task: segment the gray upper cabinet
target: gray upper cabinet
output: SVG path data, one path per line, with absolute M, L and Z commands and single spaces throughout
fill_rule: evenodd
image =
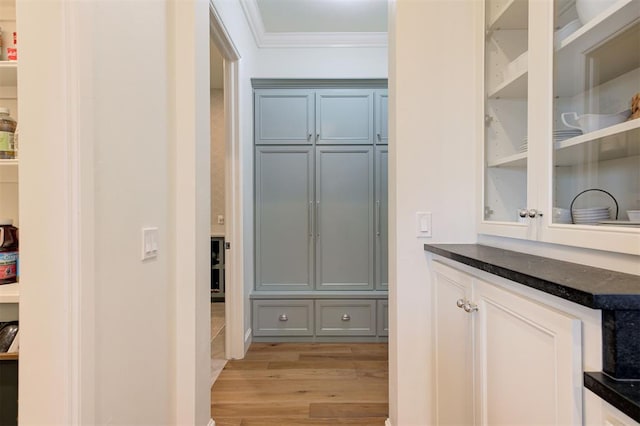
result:
M 321 144 L 374 144 L 373 129 L 374 91 L 366 89 L 343 90 L 338 89 L 316 91 L 316 143 Z
M 280 90 L 266 89 L 268 90 L 256 90 L 254 96 L 254 127 L 255 144 L 260 145 L 269 145 L 312 144 L 315 133 L 315 91 L 294 89 Z
M 373 227 L 374 213 L 373 162 L 373 147 L 361 146 L 318 146 L 316 153 L 316 290 L 373 290 L 373 262 L 374 248 Z
M 376 143 L 381 144 L 388 144 L 388 90 L 376 90 L 375 95 L 375 121 Z
M 313 290 L 313 282 L 313 147 L 256 147 L 255 164 L 256 177 L 255 184 L 256 286 L 256 290 Z
M 375 260 L 376 270 L 376 290 L 388 290 L 388 146 L 377 146 L 375 162 L 376 166 L 375 171 L 376 184 L 375 193 L 375 224 L 376 246 L 376 256 Z

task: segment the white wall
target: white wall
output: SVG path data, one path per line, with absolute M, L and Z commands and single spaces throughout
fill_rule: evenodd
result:
M 188 164 L 193 180 L 201 178 L 208 193 L 208 93 L 193 95 L 196 80 L 208 88 L 208 25 L 206 2 L 154 0 L 142 2 L 18 2 L 18 15 L 21 31 L 19 84 L 22 145 L 20 173 L 21 252 L 22 270 L 20 309 L 21 337 L 19 410 L 21 424 L 126 424 L 131 425 L 206 424 L 211 417 L 207 374 L 196 375 L 210 366 L 208 338 L 208 230 L 209 226 L 208 195 L 197 194 L 189 178 L 176 183 L 176 171 Z M 141 227 L 159 227 L 159 258 L 141 262 Z M 176 194 L 189 198 L 186 216 Z M 178 245 L 189 261 L 177 260 L 176 251 Z M 199 32 L 202 43 L 195 42 Z
M 423 246 L 424 242 L 475 242 L 475 183 L 476 179 L 474 105 L 477 100 L 476 74 L 474 54 L 474 2 L 396 0 L 390 14 L 389 74 L 390 150 L 389 164 L 390 172 L 390 304 L 390 418 L 393 425 L 412 426 L 431 424 L 431 382 L 430 275 Z M 415 211 L 432 211 L 433 237 L 429 239 L 416 239 Z

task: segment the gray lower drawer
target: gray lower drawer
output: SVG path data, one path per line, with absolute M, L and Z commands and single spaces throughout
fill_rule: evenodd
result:
M 388 336 L 389 325 L 388 322 L 388 300 L 377 300 L 377 330 L 378 336 Z
M 316 336 L 376 336 L 376 300 L 315 300 Z
M 256 336 L 312 336 L 314 332 L 313 300 L 253 300 L 253 334 Z

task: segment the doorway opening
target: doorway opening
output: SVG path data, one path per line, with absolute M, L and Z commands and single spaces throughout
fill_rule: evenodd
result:
M 219 360 L 218 364 L 224 364 L 224 360 L 242 358 L 244 354 L 243 320 L 244 316 L 243 293 L 242 219 L 242 194 L 240 162 L 240 145 L 238 127 L 238 62 L 240 56 L 211 0 L 209 4 L 210 38 L 210 49 L 212 58 L 217 58 L 209 65 L 217 70 L 215 88 L 211 88 L 212 116 L 216 112 L 215 125 L 221 127 L 220 131 L 211 128 L 212 138 L 221 138 L 212 149 L 211 164 L 212 209 L 211 230 L 212 236 L 223 237 L 222 246 L 218 252 L 218 264 L 221 268 L 213 276 L 217 275 L 216 291 L 213 299 L 215 304 L 224 299 L 224 312 L 220 307 L 212 311 L 218 318 L 216 327 L 223 323 L 224 333 L 215 335 L 219 338 L 216 345 L 215 358 Z

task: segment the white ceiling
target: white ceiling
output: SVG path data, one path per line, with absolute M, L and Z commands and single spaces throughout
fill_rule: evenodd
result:
M 265 31 L 269 33 L 304 32 L 387 32 L 387 0 L 255 0 L 260 12 Z
M 382 47 L 387 45 L 387 20 L 388 0 L 240 0 L 258 47 L 336 47 L 371 46 Z
M 387 41 L 388 0 L 239 0 L 258 46 L 265 47 L 386 47 Z M 211 66 L 211 88 L 222 88 L 222 58 L 212 42 L 210 42 Z

